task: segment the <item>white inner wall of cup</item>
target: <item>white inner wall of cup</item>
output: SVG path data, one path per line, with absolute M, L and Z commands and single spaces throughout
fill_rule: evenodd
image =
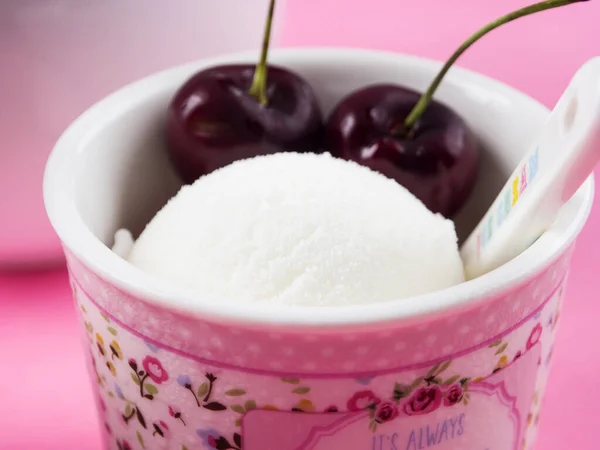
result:
M 234 61 L 253 63 L 256 59 L 256 51 L 205 60 L 168 70 L 141 80 L 118 91 L 92 107 L 71 125 L 58 142 L 48 163 L 44 184 L 44 195 L 49 217 L 65 246 L 95 272 L 118 287 L 140 298 L 171 308 L 224 320 L 312 325 L 340 325 L 413 318 L 487 298 L 529 278 L 549 265 L 577 236 L 588 216 L 593 196 L 593 181 L 591 177 L 563 209 L 550 230 L 521 255 L 493 272 L 455 287 L 413 298 L 374 304 L 343 307 L 277 307 L 269 305 L 232 304 L 222 299 L 199 298 L 198 294 L 147 275 L 120 258 L 110 250 L 115 230 L 125 226 L 137 234 L 156 212 L 177 190 L 180 184 L 166 156 L 163 134 L 167 105 L 173 93 L 192 73 L 201 68 Z M 461 114 L 479 137 L 484 150 L 478 184 L 464 208 L 455 219 L 461 238 L 475 225 L 535 137 L 548 115 L 548 109 L 531 98 L 501 83 L 460 68 L 453 68 L 435 96 Z M 271 52 L 271 62 L 289 67 L 303 75 L 314 88 L 326 115 L 342 96 L 354 89 L 374 82 L 395 82 L 420 90 L 424 89 L 440 67 L 440 63 L 420 58 L 368 50 L 319 48 L 275 50 Z

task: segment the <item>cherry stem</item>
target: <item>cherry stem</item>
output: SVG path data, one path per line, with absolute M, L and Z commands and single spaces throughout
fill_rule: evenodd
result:
M 584 1 L 588 0 L 546 0 L 520 9 L 503 16 L 491 22 L 477 31 L 466 40 L 451 56 L 444 65 L 433 81 L 406 118 L 403 125 L 406 134 L 411 135 L 410 131 L 421 117 L 431 100 L 435 91 L 450 68 L 463 53 L 474 43 L 486 34 L 504 24 L 529 15 L 546 10 Z
M 268 68 L 267 64 L 267 60 L 270 42 L 271 33 L 275 4 L 275 0 L 271 0 L 269 6 L 261 51 L 260 60 L 256 67 L 252 84 L 249 91 L 249 94 L 256 98 L 259 103 L 263 105 L 266 105 L 268 101 L 266 89 Z

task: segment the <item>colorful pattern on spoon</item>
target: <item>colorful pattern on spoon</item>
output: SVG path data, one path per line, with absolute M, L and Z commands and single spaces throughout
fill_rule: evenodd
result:
M 600 156 L 600 57 L 595 57 L 583 65 L 577 72 L 550 115 L 546 124 L 481 221 L 463 244 L 461 251 L 467 278 L 474 278 L 490 271 L 509 261 L 527 249 L 552 223 L 561 209 L 592 172 Z

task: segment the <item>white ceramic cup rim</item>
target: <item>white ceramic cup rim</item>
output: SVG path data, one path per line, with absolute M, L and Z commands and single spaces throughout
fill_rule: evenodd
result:
M 583 185 L 584 199 L 574 218 L 546 257 L 525 265 L 519 263 L 529 250 L 505 265 L 481 277 L 451 288 L 411 298 L 365 305 L 322 307 L 294 307 L 265 304 L 244 304 L 215 301 L 207 296 L 198 302 L 198 294 L 190 290 L 177 287 L 144 273 L 116 255 L 89 230 L 78 213 L 74 198 L 75 176 L 71 169 L 78 154 L 84 151 L 86 142 L 90 135 L 101 132 L 103 124 L 110 122 L 111 112 L 127 107 L 127 98 L 141 96 L 172 76 L 191 73 L 200 63 L 214 65 L 237 60 L 253 61 L 256 56 L 254 51 L 207 59 L 176 67 L 147 77 L 122 88 L 94 105 L 75 120 L 59 139 L 48 161 L 44 178 L 44 200 L 50 221 L 67 249 L 91 270 L 120 290 L 159 307 L 219 321 L 278 325 L 327 326 L 364 325 L 393 320 L 408 320 L 443 312 L 493 297 L 530 279 L 557 259 L 575 239 L 584 225 L 591 209 L 594 189 L 593 175 Z M 272 50 L 271 55 L 273 59 L 283 56 L 299 61 L 305 60 L 358 57 L 365 61 L 395 58 L 420 67 L 439 68 L 439 62 L 423 58 L 381 51 L 322 47 Z M 510 97 L 520 97 L 537 104 L 534 99 L 500 82 L 476 73 L 457 67 L 447 77 L 459 77 L 473 83 L 490 87 Z M 173 304 L 167 299 L 178 299 Z

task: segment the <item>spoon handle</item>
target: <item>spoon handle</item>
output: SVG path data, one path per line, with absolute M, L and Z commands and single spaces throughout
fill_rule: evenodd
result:
M 534 143 L 525 155 L 481 221 L 462 245 L 461 252 L 467 278 L 471 279 L 486 273 L 513 259 L 534 242 L 553 222 L 561 208 L 579 188 L 592 172 L 600 156 L 600 57 L 595 57 L 587 62 L 579 69 L 562 95 Z

